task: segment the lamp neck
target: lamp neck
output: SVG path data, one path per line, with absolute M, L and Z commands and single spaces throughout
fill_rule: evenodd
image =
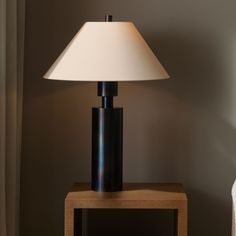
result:
M 113 108 L 113 97 L 102 97 L 102 108 Z
M 102 108 L 113 108 L 113 96 L 117 96 L 118 94 L 118 83 L 116 82 L 98 82 L 98 90 L 97 94 L 102 97 Z

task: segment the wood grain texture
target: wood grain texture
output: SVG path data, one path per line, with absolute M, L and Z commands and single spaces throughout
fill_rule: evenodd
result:
M 170 183 L 166 184 L 146 183 L 131 183 L 129 184 L 124 184 L 124 191 L 118 192 L 101 193 L 92 191 L 89 184 L 75 184 L 72 189 L 67 195 L 65 202 L 65 236 L 74 236 L 74 209 L 87 209 L 91 208 L 114 209 L 177 209 L 177 236 L 187 236 L 187 197 L 181 184 L 174 184 Z

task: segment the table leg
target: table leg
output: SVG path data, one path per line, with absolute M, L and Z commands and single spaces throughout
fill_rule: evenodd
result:
M 64 235 L 67 236 L 74 236 L 74 209 L 71 205 L 70 203 L 66 202 L 65 203 L 65 220 Z
M 178 209 L 177 230 L 177 235 L 180 236 L 187 236 L 187 230 L 188 232 L 187 227 L 187 204 L 183 207 Z

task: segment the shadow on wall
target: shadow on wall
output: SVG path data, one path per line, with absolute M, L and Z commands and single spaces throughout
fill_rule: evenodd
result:
M 229 94 L 235 75 L 228 72 L 233 70 L 229 55 L 233 52 L 224 51 L 224 45 L 216 39 L 212 41 L 205 36 L 187 35 L 160 35 L 156 43 L 155 36 L 150 41 L 152 45 L 157 45 L 162 50 L 157 53 L 162 59 L 162 53 L 168 60 L 168 71 L 173 79 L 163 82 L 147 82 L 135 86 L 143 86 L 149 96 L 145 99 L 138 97 L 134 100 L 146 99 L 140 110 L 151 103 L 156 103 L 156 112 L 152 110 L 152 115 L 147 114 L 139 124 L 137 120 L 132 125 L 138 127 L 143 126 L 140 132 L 143 141 L 136 145 L 145 149 L 145 161 L 144 165 L 145 170 L 144 179 L 154 181 L 178 181 L 183 182 L 189 195 L 190 231 L 190 236 L 209 235 L 230 235 L 231 229 L 231 187 L 236 176 L 236 147 L 235 143 L 236 137 L 235 124 L 231 123 L 228 111 L 232 110 L 234 105 L 233 94 Z M 150 96 L 156 92 L 156 97 Z M 149 110 L 154 109 L 150 105 Z M 132 116 L 136 117 L 133 111 Z M 229 60 L 229 65 L 225 61 Z

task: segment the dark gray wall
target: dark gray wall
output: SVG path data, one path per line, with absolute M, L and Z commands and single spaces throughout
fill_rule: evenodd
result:
M 91 107 L 99 104 L 99 100 L 96 96 L 96 83 L 46 81 L 41 78 L 58 55 L 85 21 L 102 21 L 105 13 L 112 13 L 117 21 L 133 21 L 141 32 L 171 76 L 171 80 L 147 82 L 120 83 L 119 96 L 116 100 L 116 104 L 124 107 L 124 180 L 140 182 L 183 182 L 189 197 L 189 236 L 223 236 L 230 235 L 231 225 L 231 206 L 230 189 L 236 174 L 236 41 L 236 0 L 118 0 L 101 0 L 97 1 L 87 0 L 26 0 L 26 30 L 23 130 L 21 187 L 21 236 L 63 236 L 63 200 L 72 183 L 78 181 L 90 181 L 90 171 Z

